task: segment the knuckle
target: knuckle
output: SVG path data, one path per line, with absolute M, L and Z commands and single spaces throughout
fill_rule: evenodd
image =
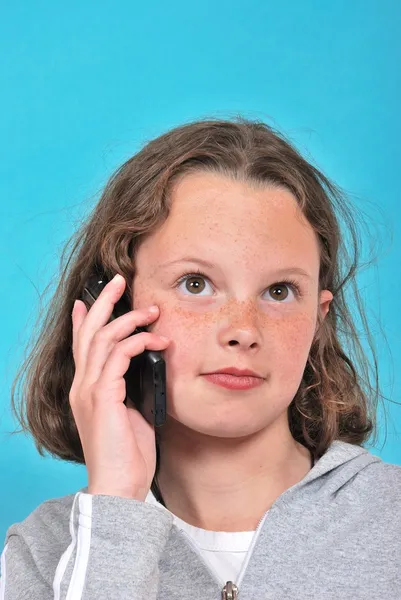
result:
M 106 328 L 104 327 L 102 327 L 95 332 L 93 338 L 96 342 L 101 342 L 101 343 L 109 339 L 109 334 Z
M 79 385 L 73 383 L 73 384 L 70 390 L 70 403 L 77 405 L 81 403 L 84 398 L 88 398 L 91 394 L 91 386 L 86 385 L 83 380 Z
M 76 390 L 71 389 L 69 396 L 69 401 L 70 405 L 73 409 L 79 404 L 78 399 L 78 394 Z
M 91 387 L 90 395 L 95 399 L 99 397 L 100 396 L 102 391 L 104 388 L 104 384 L 98 380 L 92 384 Z
M 69 402 L 70 404 L 74 404 L 75 403 L 76 393 L 74 387 L 72 386 L 69 393 Z

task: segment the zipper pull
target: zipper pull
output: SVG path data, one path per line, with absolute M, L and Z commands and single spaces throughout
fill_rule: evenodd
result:
M 232 581 L 228 581 L 224 587 L 222 591 L 222 600 L 237 600 L 238 588 Z

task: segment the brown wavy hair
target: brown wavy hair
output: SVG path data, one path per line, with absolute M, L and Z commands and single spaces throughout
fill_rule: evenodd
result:
M 84 463 L 84 455 L 68 399 L 74 375 L 71 313 L 75 299 L 80 297 L 84 284 L 96 265 L 100 264 L 109 279 L 119 272 L 127 280 L 126 299 L 131 304 L 132 292 L 129 288 L 135 274 L 135 253 L 142 240 L 158 228 L 169 215 L 170 191 L 175 180 L 188 172 L 208 171 L 254 184 L 285 187 L 294 195 L 303 213 L 317 235 L 320 247 L 319 291 L 327 288 L 334 296 L 327 315 L 317 330 L 299 388 L 288 409 L 289 426 L 293 437 L 311 451 L 315 458 L 322 456 L 333 440 L 341 440 L 361 446 L 373 435 L 377 436 L 376 415 L 379 392 L 376 354 L 356 280 L 360 252 L 359 231 L 355 221 L 356 207 L 352 207 L 345 193 L 300 154 L 285 136 L 264 122 L 237 117 L 231 119 L 208 118 L 181 125 L 145 144 L 141 150 L 125 162 L 109 179 L 98 202 L 68 241 L 61 254 L 60 271 L 55 292 L 30 351 L 14 379 L 11 393 L 13 410 L 23 430 L 32 434 L 39 453 L 49 452 L 52 456 L 76 463 Z M 373 385 L 367 358 L 352 313 L 359 315 L 373 358 Z M 160 457 L 156 434 L 157 466 L 151 490 L 159 497 L 156 480 Z M 340 228 L 340 218 L 347 230 L 351 245 L 351 253 L 345 245 L 345 235 Z M 352 309 L 345 288 L 350 288 L 356 301 Z M 18 383 L 22 386 L 20 402 L 16 401 L 15 393 Z

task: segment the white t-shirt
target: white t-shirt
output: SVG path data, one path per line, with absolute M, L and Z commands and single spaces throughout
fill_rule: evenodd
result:
M 192 541 L 194 546 L 205 561 L 223 582 L 232 581 L 235 583 L 237 581 L 249 548 L 256 531 L 234 532 L 218 532 L 206 530 L 193 526 L 174 515 L 174 524 L 188 536 Z M 162 504 L 158 502 L 150 490 L 145 502 L 154 504 L 167 510 Z

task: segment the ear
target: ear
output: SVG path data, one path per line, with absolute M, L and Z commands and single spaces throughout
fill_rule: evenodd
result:
M 323 322 L 326 316 L 329 311 L 330 304 L 333 299 L 333 294 L 328 290 L 322 290 L 320 293 L 319 306 L 318 304 L 319 317 L 316 324 L 315 335 L 317 334 L 319 328 L 319 324 Z
M 322 318 L 324 319 L 329 311 L 329 307 L 331 302 L 333 299 L 333 294 L 328 290 L 322 290 L 320 294 L 320 303 L 319 307 Z

